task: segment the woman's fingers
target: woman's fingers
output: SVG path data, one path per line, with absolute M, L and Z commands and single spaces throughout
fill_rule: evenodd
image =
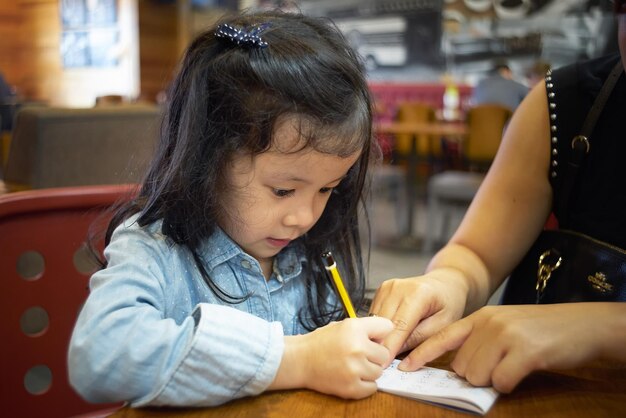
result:
M 426 340 L 411 352 L 408 356 L 403 359 L 398 368 L 407 371 L 414 371 L 421 367 L 425 364 L 439 357 L 446 352 L 456 349 L 463 344 L 472 331 L 472 323 L 465 318 L 454 323 L 444 328 Z

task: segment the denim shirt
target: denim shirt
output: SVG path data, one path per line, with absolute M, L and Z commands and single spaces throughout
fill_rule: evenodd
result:
M 90 294 L 79 316 L 71 339 L 68 357 L 70 382 L 87 401 L 97 402 L 130 401 L 132 406 L 161 405 L 204 406 L 217 405 L 236 398 L 259 394 L 273 381 L 281 361 L 284 348 L 284 336 L 308 332 L 298 322 L 298 310 L 306 305 L 305 279 L 302 275 L 304 258 L 295 241 L 276 255 L 272 277 L 266 282 L 258 262 L 247 254 L 222 231 L 218 229 L 201 247 L 199 253 L 210 276 L 224 290 L 234 296 L 250 295 L 244 302 L 229 305 L 214 295 L 202 278 L 188 250 L 174 244 L 161 234 L 161 221 L 141 228 L 135 221 L 136 215 L 118 227 L 104 253 L 109 265 L 95 273 L 90 280 Z

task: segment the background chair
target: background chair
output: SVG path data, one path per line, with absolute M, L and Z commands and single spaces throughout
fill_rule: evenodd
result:
M 397 113 L 395 119 L 398 122 L 409 122 L 424 123 L 436 121 L 436 113 L 435 109 L 431 104 L 423 102 L 403 102 L 398 105 Z M 440 161 L 442 157 L 442 150 L 440 138 L 436 138 L 431 135 L 421 134 L 415 138 L 416 143 L 417 157 L 420 162 L 426 162 L 426 165 L 420 166 L 426 168 L 426 175 L 430 174 L 433 165 Z M 411 147 L 412 135 L 400 134 L 396 134 L 393 149 L 393 159 L 401 161 L 407 158 L 411 151 Z
M 25 107 L 17 113 L 4 176 L 9 191 L 84 185 L 136 183 L 140 181 L 152 156 L 157 137 L 159 122 L 159 111 L 156 106 L 135 105 L 131 106 L 108 106 L 80 109 L 45 107 Z
M 462 146 L 464 162 L 467 171 L 449 170 L 431 176 L 427 185 L 427 202 L 428 218 L 426 234 L 423 247 L 424 252 L 433 252 L 436 240 L 446 240 L 448 233 L 448 225 L 453 211 L 460 209 L 465 210 L 474 197 L 498 149 L 506 125 L 512 115 L 512 111 L 506 107 L 494 104 L 486 104 L 470 108 L 467 114 L 468 134 Z M 440 224 L 441 235 L 436 237 L 436 231 Z
M 395 220 L 393 231 L 386 229 L 378 228 L 378 223 L 372 223 L 372 244 L 377 245 L 398 239 L 398 237 L 408 235 L 409 226 L 406 208 L 408 196 L 406 178 L 407 162 L 410 157 L 412 144 L 412 135 L 402 134 L 396 134 L 391 144 L 391 162 L 385 156 L 383 165 L 372 168 L 372 195 L 369 201 L 371 219 L 388 215 L 382 204 L 390 202 L 394 205 L 393 215 Z M 435 120 L 435 110 L 433 106 L 425 102 L 413 101 L 400 102 L 394 119 L 398 122 L 416 122 L 423 123 Z M 429 165 L 433 153 L 441 154 L 441 149 L 431 150 L 430 135 L 419 135 L 416 139 L 417 152 L 419 160 L 424 161 L 428 159 Z M 386 138 L 383 134 L 381 145 L 385 155 L 388 151 Z
M 374 246 L 387 245 L 408 233 L 406 175 L 403 168 L 390 164 L 384 163 L 376 166 L 369 165 L 372 178 L 370 195 L 366 201 L 367 208 L 369 212 L 371 239 L 370 243 Z M 392 221 L 387 223 L 383 218 L 388 218 Z
M 110 216 L 106 210 L 116 202 L 129 196 L 133 189 L 130 185 L 74 187 L 36 190 L 12 193 L 0 196 L 0 298 L 0 357 L 2 376 L 1 402 L 6 416 L 41 417 L 67 417 L 94 411 L 110 410 L 114 405 L 96 405 L 85 402 L 70 387 L 67 375 L 67 352 L 70 336 L 80 308 L 88 293 L 88 279 L 96 265 L 89 257 L 84 245 L 91 225 L 106 225 Z

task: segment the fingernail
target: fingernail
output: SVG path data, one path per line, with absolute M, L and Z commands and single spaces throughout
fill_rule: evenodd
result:
M 398 368 L 400 370 L 405 370 L 409 369 L 410 365 L 410 360 L 408 357 L 404 359 L 399 363 Z

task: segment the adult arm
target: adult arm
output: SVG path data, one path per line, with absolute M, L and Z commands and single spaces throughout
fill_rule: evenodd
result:
M 536 238 L 547 218 L 551 207 L 551 189 L 548 178 L 550 158 L 550 136 L 545 84 L 540 82 L 522 102 L 511 119 L 494 162 L 459 227 L 449 242 L 430 262 L 423 276 L 390 280 L 383 283 L 375 296 L 371 310 L 375 314 L 392 319 L 396 327 L 384 341 L 393 358 L 398 352 L 413 348 L 450 323 L 476 310 L 485 304 L 489 296 L 512 270 Z M 414 358 L 415 363 L 421 363 L 420 358 Z
M 459 349 L 451 365 L 455 372 L 477 386 L 492 385 L 499 391 L 505 393 L 511 392 L 525 376 L 536 370 L 568 369 L 599 359 L 621 362 L 626 362 L 626 303 L 608 302 L 592 302 L 540 305 L 522 305 L 488 306 L 444 328 L 415 349 L 410 360 L 404 363 L 403 368 L 412 371 L 447 351 Z

